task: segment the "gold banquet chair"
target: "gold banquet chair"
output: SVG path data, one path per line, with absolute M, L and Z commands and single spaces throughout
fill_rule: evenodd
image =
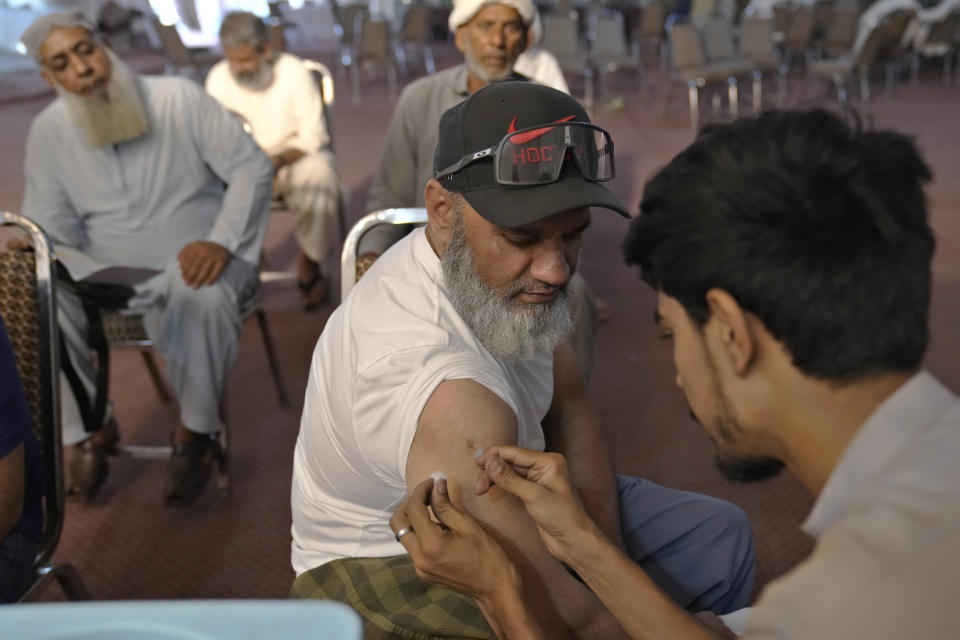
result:
M 122 312 L 103 312 L 102 317 L 103 330 L 110 348 L 132 348 L 140 351 L 161 400 L 166 403 L 172 400 L 155 361 L 152 342 L 146 332 L 142 314 Z M 265 312 L 260 305 L 258 292 L 242 311 L 244 322 L 253 315 L 257 320 L 279 404 L 287 410 L 290 405 Z M 221 399 L 221 418 L 224 423 L 219 435 L 219 443 L 223 452 L 223 458 L 217 469 L 217 485 L 221 495 L 226 496 L 229 492 L 228 462 L 229 458 L 228 421 L 225 412 L 226 389 L 224 395 Z M 172 454 L 172 445 L 151 445 L 117 444 L 118 451 L 136 458 L 153 459 L 166 459 Z
M 393 208 L 372 212 L 364 216 L 352 227 L 345 240 L 341 256 L 341 302 L 346 299 L 349 292 L 363 273 L 357 273 L 357 252 L 360 241 L 364 234 L 375 227 L 382 225 L 424 225 L 427 221 L 426 208 Z
M 60 539 L 65 513 L 65 497 L 59 399 L 59 354 L 60 340 L 56 314 L 56 282 L 52 275 L 55 261 L 49 239 L 38 225 L 15 213 L 0 211 L 0 226 L 13 226 L 28 235 L 33 251 L 0 251 L 0 311 L 9 334 L 34 424 L 34 429 L 42 454 L 46 487 L 43 505 L 44 527 L 34 564 L 34 572 L 30 585 L 20 601 L 34 600 L 51 582 L 56 581 L 70 600 L 90 599 L 90 595 L 75 568 L 67 562 L 50 562 Z

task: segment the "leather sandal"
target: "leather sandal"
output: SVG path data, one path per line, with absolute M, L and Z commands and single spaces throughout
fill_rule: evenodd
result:
M 90 500 L 97 494 L 102 487 L 109 472 L 109 464 L 106 456 L 117 454 L 116 444 L 119 440 L 119 434 L 118 425 L 112 417 L 98 432 L 74 446 L 70 464 L 71 485 L 67 491 L 68 496 Z
M 168 463 L 164 493 L 164 504 L 173 507 L 185 507 L 191 504 L 203 491 L 209 479 L 212 465 L 215 461 L 222 466 L 225 462 L 225 456 L 218 439 L 218 434 L 198 434 L 192 441 L 174 444 L 172 453 Z
M 301 299 L 304 310 L 309 311 L 313 310 L 321 305 L 328 299 L 330 290 L 329 283 L 318 270 L 314 274 L 307 282 L 298 280 L 297 285 L 301 293 Z

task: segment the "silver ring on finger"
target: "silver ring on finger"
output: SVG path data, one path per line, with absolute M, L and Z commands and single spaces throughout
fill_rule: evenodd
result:
M 395 537 L 398 543 L 400 542 L 401 538 L 406 535 L 414 531 L 412 526 L 402 528 L 396 532 Z

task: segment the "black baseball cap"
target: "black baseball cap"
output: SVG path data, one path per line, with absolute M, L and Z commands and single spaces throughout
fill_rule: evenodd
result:
M 491 84 L 469 96 L 466 100 L 444 112 L 439 123 L 439 135 L 434 157 L 434 175 L 455 164 L 465 156 L 496 145 L 509 133 L 542 124 L 565 122 L 591 123 L 587 113 L 576 100 L 567 94 L 544 85 L 521 80 L 507 80 Z M 472 162 L 458 171 L 441 179 L 440 184 L 447 190 L 460 193 L 479 214 L 495 225 L 506 228 L 516 228 L 568 210 L 584 207 L 603 207 L 630 218 L 627 208 L 602 183 L 586 180 L 572 161 L 565 161 L 559 179 L 551 183 L 519 186 L 498 184 L 495 176 L 493 156 Z

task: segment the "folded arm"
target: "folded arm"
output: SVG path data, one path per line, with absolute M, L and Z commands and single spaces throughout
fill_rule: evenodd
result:
M 201 157 L 210 168 L 226 185 L 220 212 L 212 228 L 204 240 L 217 244 L 255 265 L 259 258 L 259 248 L 266 225 L 272 189 L 273 166 L 266 155 L 249 135 L 245 133 L 238 122 L 213 98 L 198 87 L 191 87 L 186 98 L 191 133 Z

